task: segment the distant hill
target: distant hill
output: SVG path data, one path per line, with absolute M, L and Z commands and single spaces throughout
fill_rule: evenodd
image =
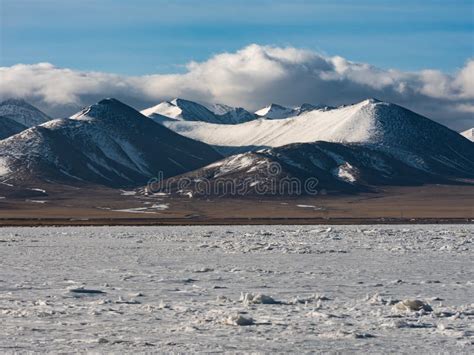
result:
M 68 119 L 58 119 L 33 127 L 0 142 L 0 162 L 2 179 L 7 177 L 16 181 L 42 179 L 71 182 L 96 183 L 114 187 L 125 186 L 137 186 L 145 183 L 160 172 L 166 177 L 178 175 L 203 166 L 222 158 L 215 150 L 203 143 L 181 136 L 149 119 L 130 107 L 114 99 L 105 99 L 85 109 Z

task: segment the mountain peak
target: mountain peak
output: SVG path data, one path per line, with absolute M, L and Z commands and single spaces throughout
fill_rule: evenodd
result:
M 372 98 L 367 98 L 366 100 L 362 101 L 362 103 L 375 104 L 384 102 L 376 98 L 370 97 Z
M 145 184 L 157 171 L 163 171 L 165 175 L 174 176 L 213 162 L 221 157 L 215 150 L 204 144 L 179 135 L 143 116 L 137 111 L 116 99 L 108 98 L 87 107 L 69 119 L 52 120 L 42 125 L 36 126 L 0 142 L 0 155 L 17 175 L 19 179 L 40 179 L 94 182 L 110 186 L 133 186 Z
M 124 104 L 118 100 L 114 98 L 105 98 L 101 100 L 96 104 L 103 105 L 114 105 L 119 104 L 126 105 Z
M 169 101 L 167 101 L 173 105 L 178 106 L 179 106 L 183 104 L 196 104 L 195 102 L 188 100 L 180 98 L 177 97 Z
M 0 103 L 0 115 L 11 119 L 24 126 L 29 127 L 41 124 L 51 119 L 50 117 L 23 99 L 21 98 L 10 98 Z
M 256 118 L 255 115 L 241 108 L 236 108 L 220 104 L 212 104 L 195 102 L 180 98 L 176 98 L 169 101 L 163 101 L 157 105 L 141 111 L 142 114 L 155 120 L 161 122 L 163 119 L 170 118 L 174 120 L 187 121 L 200 121 L 210 123 L 235 124 L 252 120 Z
M 267 107 L 275 109 L 288 109 L 288 108 L 279 104 L 273 103 L 272 103 Z
M 474 128 L 471 128 L 459 133 L 463 136 L 471 141 L 473 141 L 474 143 Z
M 271 104 L 255 112 L 258 116 L 264 117 L 268 119 L 280 119 L 289 117 L 297 115 L 297 113 L 295 109 L 286 107 L 283 106 L 275 103 L 271 103 Z
M 128 119 L 131 117 L 140 117 L 141 115 L 135 110 L 129 106 L 114 98 L 105 98 L 96 103 L 85 108 L 79 112 L 69 118 L 74 119 L 94 119 L 107 120 Z

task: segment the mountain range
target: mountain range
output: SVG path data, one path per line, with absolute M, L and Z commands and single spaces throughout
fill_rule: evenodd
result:
M 471 173 L 474 159 L 472 144 L 456 132 L 400 106 L 372 99 L 368 99 L 356 104 L 334 109 L 315 109 L 290 118 L 274 120 L 260 119 L 230 126 L 196 121 L 163 121 L 162 124 L 180 134 L 204 142 L 213 146 L 224 155 L 230 155 L 247 151 L 276 147 L 297 143 L 311 143 L 319 141 L 363 145 L 386 153 L 415 168 L 429 172 L 440 172 L 449 171 L 454 174 L 466 172 Z
M 161 123 L 171 118 L 175 121 L 205 122 L 210 123 L 232 125 L 252 121 L 261 118 L 272 120 L 273 119 L 281 119 L 296 116 L 308 111 L 319 110 L 328 110 L 334 107 L 322 105 L 303 104 L 297 107 L 287 107 L 273 103 L 252 113 L 241 107 L 234 107 L 222 104 L 200 103 L 178 98 L 168 101 L 163 101 L 157 105 L 141 111 L 142 114 L 156 120 Z
M 241 190 L 248 196 L 264 191 L 275 194 L 274 187 L 293 179 L 303 182 L 317 180 L 317 190 L 332 193 L 349 193 L 374 190 L 377 186 L 398 185 L 417 185 L 427 183 L 472 183 L 474 179 L 474 144 L 461 135 L 429 119 L 397 105 L 370 99 L 349 106 L 333 107 L 305 104 L 295 108 L 289 108 L 274 104 L 252 113 L 244 109 L 218 104 L 198 103 L 181 99 L 166 101 L 140 112 L 114 99 L 105 99 L 68 118 L 53 120 L 24 101 L 8 100 L 0 105 L 0 133 L 7 138 L 0 141 L 0 180 L 18 183 L 33 181 L 58 181 L 68 184 L 100 184 L 113 187 L 140 187 L 160 172 L 170 181 L 173 192 L 188 195 L 200 195 L 199 187 L 195 182 L 206 181 L 216 195 L 226 194 L 219 185 L 223 178 L 232 185 L 232 191 Z M 173 183 L 175 176 L 193 183 L 185 188 Z
M 177 175 L 206 165 L 222 157 L 216 151 L 207 145 L 182 136 L 156 123 L 132 108 L 114 99 L 105 99 L 66 119 L 56 119 L 28 129 L 4 140 L 0 141 L 0 162 L 2 178 L 28 181 L 42 179 L 51 181 L 92 183 L 115 187 L 124 186 L 137 186 L 145 184 L 160 172 L 166 177 Z
M 239 107 L 232 107 L 221 104 L 201 104 L 187 100 L 177 98 L 170 101 L 164 101 L 153 107 L 141 111 L 142 114 L 151 118 L 161 123 L 165 119 L 171 119 L 179 121 L 195 121 L 211 123 L 226 124 L 235 124 L 250 121 L 255 119 L 258 116 Z

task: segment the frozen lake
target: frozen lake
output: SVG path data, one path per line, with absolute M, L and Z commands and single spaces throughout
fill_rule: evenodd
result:
M 424 352 L 455 351 L 472 352 L 474 341 L 474 225 L 411 225 L 407 226 L 221 226 L 166 227 L 0 228 L 0 352 L 17 351 L 48 351 L 61 352 L 84 351 L 114 352 L 157 351 L 189 352 L 194 351 L 283 351 L 304 352 L 319 351 Z M 405 300 L 420 300 L 416 302 L 397 303 Z

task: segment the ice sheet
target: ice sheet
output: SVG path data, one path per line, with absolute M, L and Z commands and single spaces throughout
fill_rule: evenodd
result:
M 474 227 L 467 225 L 405 226 L 219 226 L 168 227 L 0 228 L 0 351 L 107 352 L 134 352 L 139 351 L 170 352 L 249 351 L 309 352 L 313 351 L 404 352 L 472 351 L 474 339 L 474 286 L 473 253 Z M 433 310 L 404 311 L 397 301 L 420 300 L 402 304 L 429 305 Z

